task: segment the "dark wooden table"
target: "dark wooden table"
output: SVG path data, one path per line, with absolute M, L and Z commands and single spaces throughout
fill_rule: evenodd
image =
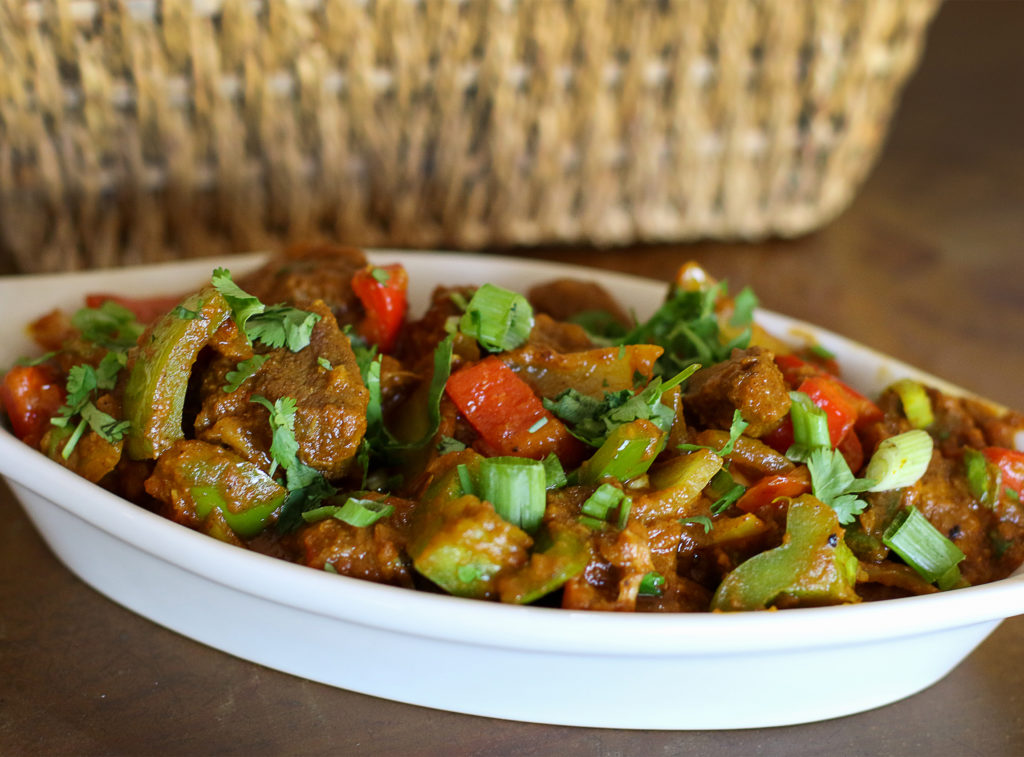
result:
M 131 614 L 83 585 L 44 546 L 5 487 L 0 489 L 0 754 L 206 754 L 219 753 L 511 754 L 606 755 L 634 754 L 887 755 L 1024 755 L 1024 617 L 1007 621 L 946 679 L 919 695 L 884 708 L 835 721 L 787 728 L 730 732 L 635 732 L 542 726 L 457 715 L 383 701 L 290 677 L 213 651 Z M 824 230 L 798 241 L 751 245 L 664 246 L 615 251 L 539 250 L 529 254 L 668 279 L 680 262 L 695 258 L 736 287 L 754 283 L 766 307 L 824 325 L 1003 403 L 1024 409 L 1024 92 L 1023 3 L 950 2 L 933 28 L 923 65 L 906 92 L 884 154 L 853 206 Z

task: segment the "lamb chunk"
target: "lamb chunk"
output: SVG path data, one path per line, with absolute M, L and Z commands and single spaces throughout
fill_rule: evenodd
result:
M 294 542 L 301 563 L 324 571 L 329 563 L 335 573 L 371 581 L 411 588 L 413 584 L 409 561 L 405 554 L 409 519 L 413 502 L 389 496 L 385 501 L 396 508 L 393 514 L 368 527 L 355 527 L 332 517 L 304 526 L 289 539 Z
M 589 311 L 602 311 L 608 313 L 615 322 L 628 328 L 631 321 L 618 303 L 605 288 L 594 282 L 569 279 L 557 279 L 531 288 L 527 294 L 527 298 L 538 313 L 543 313 L 558 321 L 566 321 L 581 313 Z
M 341 325 L 354 324 L 362 318 L 363 307 L 352 291 L 351 280 L 354 273 L 368 264 L 362 250 L 320 243 L 292 246 L 281 255 L 276 256 L 259 269 L 240 278 L 237 283 L 243 289 L 269 305 L 283 303 L 306 309 L 315 301 L 323 300 Z
M 791 402 L 783 375 L 774 362 L 773 353 L 760 347 L 752 347 L 746 350 L 734 350 L 729 359 L 698 371 L 690 380 L 685 400 L 687 410 L 696 415 L 702 425 L 713 428 L 728 429 L 732 421 L 734 410 L 739 409 L 743 418 L 749 425 L 744 432 L 749 436 L 759 438 L 775 428 L 787 415 Z
M 307 308 L 322 317 L 313 329 L 309 346 L 298 352 L 278 348 L 267 353 L 268 359 L 254 375 L 233 392 L 223 392 L 223 375 L 229 364 L 219 361 L 201 387 L 202 405 L 195 424 L 197 438 L 228 445 L 251 462 L 263 466 L 272 440 L 267 409 L 251 401 L 253 395 L 262 396 L 272 402 L 287 396 L 297 401 L 294 428 L 300 460 L 333 479 L 345 473 L 365 433 L 368 392 L 364 386 L 348 339 L 340 330 L 336 321 L 323 303 L 315 303 Z M 321 356 L 331 364 L 330 370 L 317 363 Z

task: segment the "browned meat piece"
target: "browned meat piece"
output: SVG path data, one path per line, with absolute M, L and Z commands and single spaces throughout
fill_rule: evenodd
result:
M 233 392 L 223 392 L 224 374 L 231 365 L 219 358 L 205 378 L 201 389 L 202 406 L 195 423 L 197 438 L 228 445 L 252 462 L 265 467 L 271 438 L 267 409 L 251 401 L 253 395 L 263 396 L 271 402 L 287 397 L 297 400 L 294 429 L 301 460 L 331 478 L 343 476 L 365 433 L 368 393 L 364 386 L 349 341 L 322 302 L 306 307 L 322 316 L 312 332 L 310 345 L 296 354 L 286 349 L 272 350 L 260 370 Z M 330 370 L 318 364 L 320 357 L 330 362 Z
M 543 313 L 559 321 L 565 321 L 580 313 L 594 310 L 607 312 L 618 323 L 627 327 L 631 324 L 631 320 L 618 303 L 601 285 L 593 282 L 568 279 L 560 279 L 535 286 L 528 291 L 527 298 L 538 313 Z
M 702 425 L 722 429 L 730 428 L 735 408 L 739 409 L 743 418 L 749 425 L 745 431 L 749 437 L 759 438 L 779 425 L 788 412 L 791 403 L 787 386 L 771 352 L 758 347 L 752 347 L 746 350 L 734 350 L 729 359 L 698 371 L 690 380 L 685 399 L 687 411 L 696 415 Z
M 573 352 L 585 350 L 594 346 L 592 341 L 583 328 L 579 325 L 555 320 L 543 313 L 538 313 L 535 317 L 535 322 L 527 343 L 531 346 L 553 350 L 559 352 Z
M 351 290 L 351 280 L 354 273 L 368 264 L 362 250 L 326 244 L 306 244 L 293 246 L 255 271 L 239 278 L 237 282 L 241 288 L 257 297 L 266 304 L 287 303 L 305 309 L 315 301 L 322 300 L 331 310 L 340 324 L 355 324 L 363 315 L 362 305 Z
M 993 573 L 994 563 L 989 533 L 996 521 L 993 511 L 978 504 L 970 494 L 963 474 L 958 472 L 958 461 L 942 457 L 937 450 L 926 473 L 918 482 L 904 490 L 900 505 L 914 505 L 942 533 L 950 538 L 967 557 L 960 565 L 962 576 L 972 584 L 983 583 L 999 577 Z
M 409 517 L 413 503 L 392 497 L 386 500 L 397 508 L 392 515 L 368 527 L 358 528 L 331 517 L 303 527 L 292 538 L 299 550 L 299 563 L 323 570 L 328 563 L 339 574 L 387 584 L 412 587 L 412 578 L 408 559 L 405 555 Z
M 451 317 L 460 317 L 463 311 L 456 303 L 453 296 L 469 301 L 476 289 L 472 287 L 436 287 L 432 293 L 430 303 L 421 318 L 408 324 L 400 333 L 395 353 L 396 357 L 413 372 L 422 375 L 428 375 L 432 369 L 434 349 L 448 334 L 445 326 Z M 472 361 L 480 359 L 480 351 L 475 340 L 457 333 L 455 337 L 454 354 Z

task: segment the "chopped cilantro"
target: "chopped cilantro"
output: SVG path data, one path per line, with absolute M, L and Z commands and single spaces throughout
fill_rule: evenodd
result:
M 370 274 L 375 281 L 380 284 L 383 285 L 387 284 L 390 279 L 390 273 L 385 269 L 371 265 Z
M 17 359 L 15 362 L 16 365 L 26 367 L 37 366 L 49 360 L 58 354 L 56 351 L 51 351 L 35 358 L 22 357 Z
M 736 483 L 717 499 L 710 507 L 712 514 L 717 515 L 727 511 L 742 496 L 746 489 L 743 485 Z
M 317 364 L 322 368 L 328 371 L 333 370 L 333 366 L 331 362 L 326 358 L 322 356 L 317 358 Z
M 81 332 L 83 338 L 111 350 L 123 351 L 135 345 L 144 329 L 131 311 L 116 302 L 108 300 L 97 308 L 83 308 L 75 312 L 72 317 L 72 325 Z
M 657 376 L 640 392 L 626 390 L 611 393 L 606 392 L 603 400 L 597 400 L 572 388 L 566 389 L 553 399 L 542 398 L 544 407 L 567 423 L 572 434 L 589 445 L 599 447 L 614 429 L 626 423 L 639 419 L 650 420 L 665 432 L 670 429 L 674 416 L 673 409 L 661 403 L 661 396 L 667 391 L 682 382 L 698 369 L 699 365 L 693 364 L 666 382 Z
M 296 407 L 296 399 L 289 397 L 284 397 L 277 400 L 273 403 L 261 395 L 252 395 L 250 401 L 261 405 L 267 409 L 270 414 L 269 422 L 272 430 L 272 441 L 270 449 L 272 465 L 269 473 L 272 477 L 278 465 L 287 470 L 297 461 L 297 455 L 299 447 L 294 434 L 294 427 Z
M 226 384 L 221 388 L 226 392 L 232 392 L 237 391 L 244 382 L 256 373 L 269 358 L 267 355 L 254 355 L 252 358 L 239 362 L 234 371 L 228 371 L 225 375 Z
M 749 286 L 739 292 L 734 299 L 734 310 L 728 325 L 735 327 L 745 327 L 750 326 L 753 321 L 753 314 L 759 303 L 758 298 Z
M 318 314 L 283 305 L 268 306 L 262 313 L 254 314 L 246 324 L 245 333 L 252 340 L 258 340 L 272 348 L 280 348 L 286 346 L 291 352 L 298 352 L 309 345 L 313 329 L 322 317 Z
M 715 310 L 716 301 L 725 288 L 721 283 L 702 291 L 676 290 L 664 304 L 645 322 L 637 326 L 620 340 L 626 344 L 637 344 L 648 343 L 662 345 L 666 350 L 655 366 L 660 375 L 672 375 L 694 363 L 710 365 L 728 358 L 734 348 L 745 348 L 749 343 L 751 332 L 749 327 L 731 341 L 723 343 Z
M 436 447 L 437 451 L 442 455 L 452 452 L 456 452 L 466 449 L 466 445 L 462 442 L 452 437 L 448 436 L 442 435 Z
M 266 306 L 257 298 L 241 289 L 232 279 L 229 270 L 219 267 L 213 272 L 211 283 L 227 302 L 231 309 L 233 318 L 240 331 L 252 341 L 258 340 L 273 348 L 287 347 L 295 353 L 309 345 L 312 329 L 321 318 L 317 314 L 284 305 Z
M 740 410 L 735 409 L 729 432 L 729 438 L 720 449 L 715 449 L 705 445 L 687 444 L 682 444 L 678 445 L 679 449 L 685 451 L 695 451 L 701 449 L 708 449 L 718 455 L 724 457 L 732 452 L 737 441 L 749 424 L 743 420 Z
M 69 371 L 66 383 L 66 403 L 51 420 L 52 425 L 67 428 L 76 418 L 80 419 L 62 451 L 62 456 L 67 460 L 88 426 L 110 444 L 120 441 L 131 425 L 126 421 L 119 421 L 96 407 L 92 402 L 98 391 L 114 389 L 118 373 L 126 361 L 125 353 L 112 351 L 107 353 L 96 367 L 84 363 L 72 367 Z
M 834 509 L 838 515 L 840 524 L 845 525 L 852 523 L 858 515 L 866 509 L 868 503 L 856 495 L 869 489 L 875 482 L 869 479 L 856 479 L 839 451 L 821 447 L 811 450 L 807 464 L 811 477 L 814 496 Z
M 574 323 L 582 327 L 596 344 L 609 344 L 625 336 L 629 331 L 608 311 L 597 309 L 592 309 L 579 312 L 568 319 L 569 322 Z

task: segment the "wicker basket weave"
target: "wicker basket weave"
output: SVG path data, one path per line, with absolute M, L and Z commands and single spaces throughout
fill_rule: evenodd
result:
M 22 270 L 74 269 L 272 247 L 300 237 L 331 237 L 362 245 L 477 247 L 559 241 L 622 242 L 801 234 L 843 209 L 874 160 L 899 90 L 916 61 L 935 0 L 127 0 L 0 0 L 0 249 Z

